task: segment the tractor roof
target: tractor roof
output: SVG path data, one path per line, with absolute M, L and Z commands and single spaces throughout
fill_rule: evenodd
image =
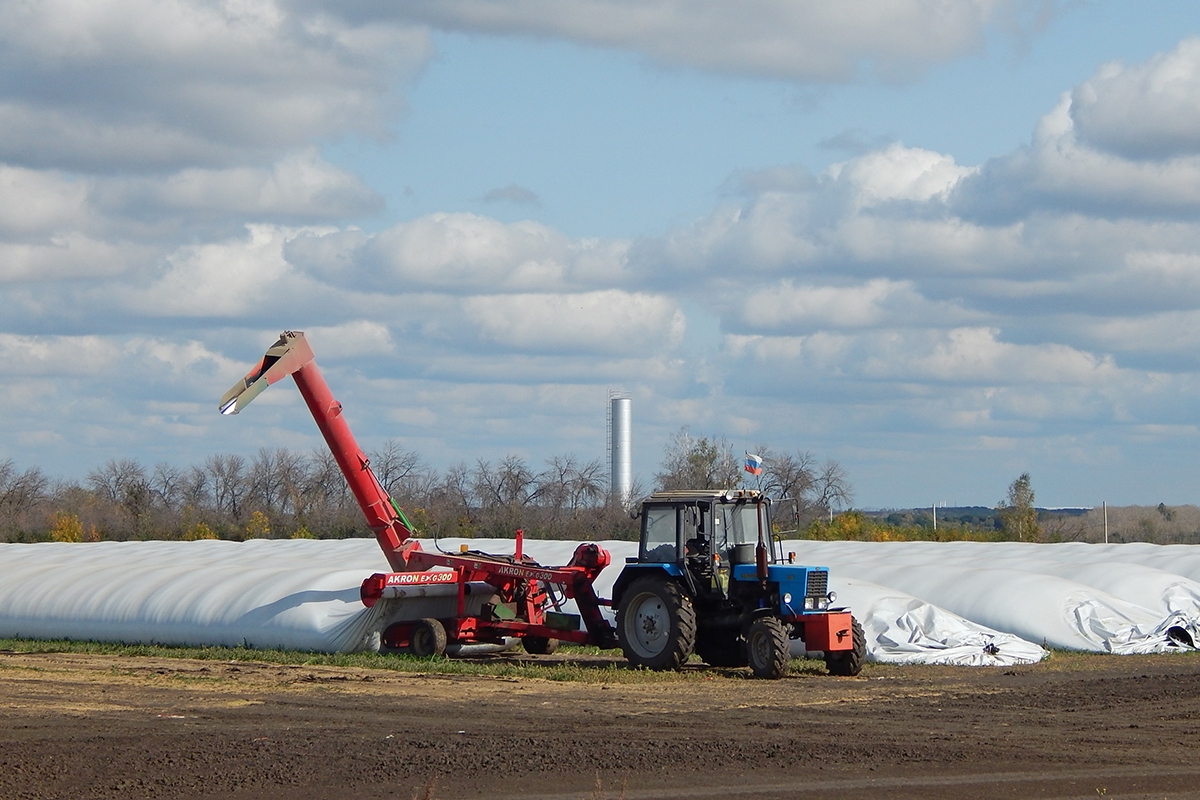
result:
M 719 503 L 728 503 L 740 501 L 755 501 L 766 499 L 765 495 L 756 490 L 742 489 L 704 489 L 700 490 L 683 490 L 656 492 L 643 499 L 642 503 L 692 503 L 700 501 L 705 501 Z

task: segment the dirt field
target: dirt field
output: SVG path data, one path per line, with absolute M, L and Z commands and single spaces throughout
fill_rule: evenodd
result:
M 673 798 L 677 797 L 806 798 L 855 797 L 923 798 L 1200 797 L 1200 657 L 1059 656 L 1040 665 L 1008 669 L 869 666 L 863 677 L 845 680 L 805 673 L 776 682 L 743 679 L 737 671 L 700 671 L 690 679 L 638 684 L 557 683 L 539 680 L 411 675 L 386 671 L 66 654 L 0 654 L 0 798 L 404 798 Z

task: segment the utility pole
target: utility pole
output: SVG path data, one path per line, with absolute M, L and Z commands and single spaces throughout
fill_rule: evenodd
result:
M 1104 543 L 1109 544 L 1109 534 L 1106 501 L 1102 501 L 1103 509 L 1104 533 Z
M 935 533 L 937 529 L 937 520 L 936 513 L 937 503 L 935 502 L 932 506 L 933 530 Z

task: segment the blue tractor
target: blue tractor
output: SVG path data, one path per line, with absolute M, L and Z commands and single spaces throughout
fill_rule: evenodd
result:
M 857 676 L 865 659 L 865 637 L 860 625 L 847 609 L 832 607 L 837 596 L 828 590 L 828 568 L 798 565 L 778 551 L 771 533 L 770 498 L 754 490 L 661 491 L 646 498 L 640 505 L 641 535 L 638 558 L 629 558 L 613 589 L 617 639 L 626 657 L 632 664 L 655 670 L 679 669 L 695 653 L 709 665 L 724 667 L 750 666 L 756 677 L 782 678 L 790 659 L 789 640 L 803 639 L 806 651 L 822 651 L 831 675 Z

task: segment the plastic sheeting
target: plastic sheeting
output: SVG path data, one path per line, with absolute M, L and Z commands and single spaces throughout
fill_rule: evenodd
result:
M 379 610 L 363 608 L 358 589 L 365 576 L 388 567 L 374 540 L 314 541 L 252 541 L 241 543 L 210 540 L 192 542 L 128 542 L 21 544 L 0 544 L 0 636 L 108 641 L 135 643 L 239 646 L 345 652 L 369 647 Z
M 801 563 L 831 567 L 830 586 L 861 622 L 867 635 L 869 659 L 888 662 L 996 665 L 1035 661 L 1046 655 L 1041 645 L 1116 654 L 1179 651 L 1200 634 L 1200 549 L 1187 546 L 987 543 L 882 543 L 793 541 L 782 544 Z M 389 569 L 373 539 L 333 541 L 283 540 L 0 545 L 0 636 L 202 645 L 232 645 L 342 652 L 376 648 L 384 607 L 366 610 L 359 601 L 359 586 L 366 575 Z M 608 597 L 627 556 L 637 555 L 635 542 L 602 542 L 614 559 L 597 581 L 598 593 Z M 526 540 L 525 551 L 545 565 L 568 563 L 577 542 Z M 460 544 L 490 552 L 512 553 L 512 540 L 441 540 L 441 548 L 456 553 Z
M 1058 648 L 1121 654 L 1172 652 L 1188 649 L 1200 633 L 1200 584 L 1185 575 L 1147 565 L 1145 561 L 1166 565 L 1172 562 L 1162 551 L 1179 548 L 1176 559 L 1200 566 L 1200 562 L 1186 546 L 992 543 L 964 542 L 942 543 L 897 543 L 789 541 L 782 546 L 803 562 L 818 562 L 831 568 L 831 583 L 850 575 L 911 593 L 950 612 L 990 628 Z

